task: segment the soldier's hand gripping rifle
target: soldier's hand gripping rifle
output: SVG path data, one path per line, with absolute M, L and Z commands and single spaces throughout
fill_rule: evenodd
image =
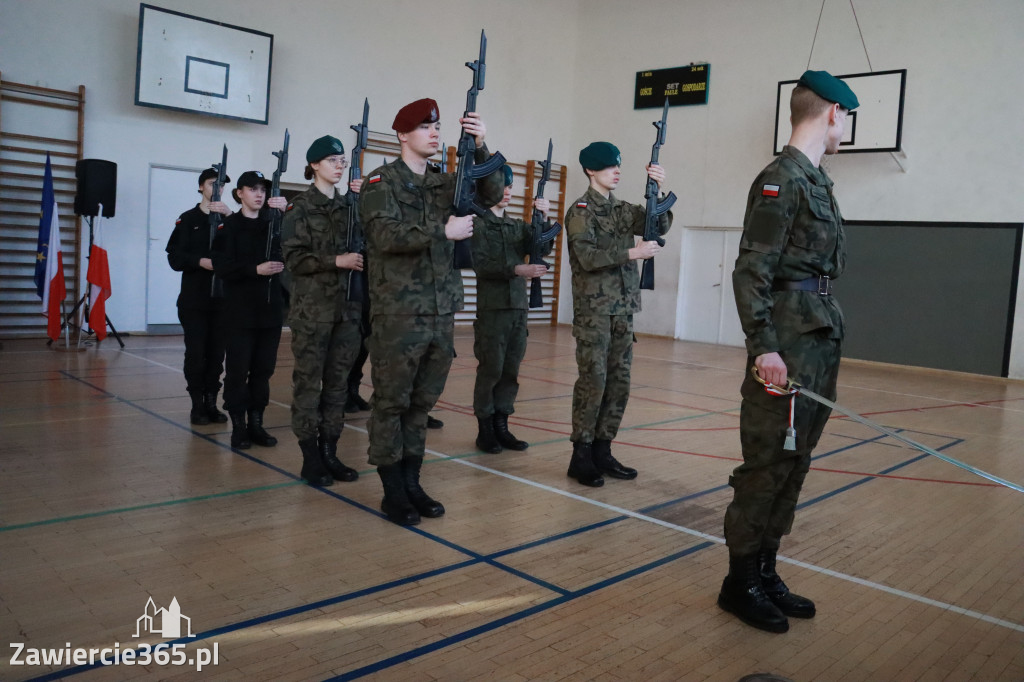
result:
M 528 263 L 532 265 L 543 265 L 546 269 L 551 266 L 542 259 L 550 250 L 550 243 L 561 231 L 562 225 L 556 221 L 549 222 L 545 216 L 538 208 L 534 207 L 532 211 L 531 224 L 533 234 Z M 541 177 L 537 185 L 536 199 L 543 199 L 546 182 L 550 179 L 550 170 L 553 145 L 550 137 L 546 161 L 539 162 L 542 169 Z M 531 280 L 531 287 L 529 301 L 529 308 L 538 308 L 543 306 L 543 298 L 541 280 L 538 276 Z
M 645 190 L 646 208 L 646 218 L 643 241 L 656 241 L 659 246 L 664 246 L 665 242 L 661 237 L 659 228 L 661 216 L 670 210 L 677 198 L 672 191 L 659 200 L 658 195 L 658 183 L 648 176 Z M 669 102 L 666 98 L 661 120 L 653 123 L 657 130 L 656 140 L 652 148 L 651 165 L 658 163 L 660 147 L 665 143 L 666 123 Z M 641 272 L 640 283 L 640 289 L 654 290 L 654 262 L 652 258 L 644 260 Z
M 222 187 L 225 183 L 228 149 L 223 145 L 221 163 L 211 165 L 217 172 L 211 196 L 211 202 L 221 202 Z M 211 211 L 208 216 L 209 224 L 209 244 L 211 249 L 219 226 L 223 223 L 224 216 Z M 211 298 L 222 298 L 224 294 L 222 281 L 214 275 L 211 280 Z
M 267 261 L 283 261 L 281 242 L 281 232 L 283 217 L 283 211 L 276 209 L 272 209 L 271 218 L 268 233 L 265 257 Z M 281 177 L 287 169 L 290 134 L 286 128 L 282 150 L 271 153 L 278 159 L 276 168 L 272 176 L 270 197 L 277 197 L 281 195 L 280 185 Z M 268 281 L 267 303 L 270 303 L 273 278 L 273 274 Z
M 356 132 L 356 143 L 352 150 L 352 157 L 349 173 L 349 183 L 361 179 L 361 167 L 362 153 L 368 145 L 368 114 L 369 110 L 368 99 L 364 99 L 364 106 L 361 124 L 349 126 Z M 348 233 L 347 252 L 352 253 L 357 253 L 365 255 L 366 248 L 365 239 L 359 215 L 358 201 L 349 203 L 348 216 Z M 367 278 L 365 268 L 363 271 L 349 270 L 346 300 L 364 302 L 367 290 Z
M 481 216 L 485 214 L 485 209 L 476 204 L 476 181 L 497 171 L 507 162 L 500 152 L 496 152 L 485 162 L 478 164 L 475 159 L 476 143 L 473 135 L 462 129 L 457 149 L 458 165 L 453 207 L 454 215 L 460 217 L 472 215 Z M 473 71 L 473 80 L 471 88 L 467 92 L 467 103 L 464 118 L 470 113 L 475 112 L 478 93 L 484 89 L 485 80 L 486 36 L 482 29 L 481 34 L 479 58 L 465 65 Z M 467 240 L 455 241 L 454 268 L 459 269 L 472 268 L 471 248 Z

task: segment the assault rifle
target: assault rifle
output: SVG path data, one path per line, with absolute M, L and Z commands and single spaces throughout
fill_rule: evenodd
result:
M 268 233 L 265 257 L 267 261 L 283 261 L 281 242 L 281 232 L 283 217 L 283 211 L 273 208 Z M 286 128 L 282 150 L 271 153 L 278 159 L 277 167 L 272 175 L 270 197 L 277 197 L 281 195 L 280 186 L 281 176 L 287 169 L 290 134 Z M 273 275 L 268 282 L 267 302 L 270 303 Z
M 225 183 L 227 158 L 228 152 L 226 145 L 223 145 L 221 164 L 211 164 L 217 173 L 211 197 L 211 202 L 221 202 L 222 187 Z M 223 223 L 224 216 L 211 211 L 208 216 L 210 233 L 209 240 L 211 249 L 219 226 Z M 224 294 L 222 281 L 213 274 L 211 281 L 211 298 L 222 298 Z
M 656 241 L 660 246 L 664 246 L 665 242 L 660 235 L 660 217 L 671 209 L 677 198 L 671 190 L 666 196 L 659 200 L 658 195 L 658 183 L 648 176 L 646 184 L 645 196 L 646 202 L 646 217 L 643 241 Z M 652 148 L 651 165 L 658 163 L 660 147 L 665 143 L 666 123 L 669 101 L 666 97 L 661 120 L 653 123 L 657 130 L 656 140 Z M 654 290 L 654 262 L 652 258 L 644 261 L 642 268 L 640 280 L 640 289 Z
M 550 251 L 550 243 L 561 231 L 562 225 L 556 221 L 550 223 L 539 209 L 534 207 L 532 211 L 531 224 L 533 234 L 528 264 L 533 265 L 542 265 L 551 268 L 542 258 Z M 540 162 L 542 173 L 537 185 L 536 199 L 543 198 L 546 183 L 550 178 L 551 159 L 553 147 L 550 137 L 549 142 L 546 161 Z M 538 308 L 543 306 L 543 299 L 541 279 L 537 276 L 531 280 L 531 287 L 529 301 L 529 308 Z
M 364 98 L 364 105 L 361 123 L 349 127 L 356 132 L 356 143 L 352 150 L 352 158 L 349 171 L 349 182 L 361 179 L 361 167 L 362 153 L 368 144 L 368 116 L 369 110 L 368 99 Z M 348 207 L 348 235 L 347 252 L 352 253 L 359 253 L 365 255 L 366 248 L 365 237 L 359 216 L 358 199 Z M 348 274 L 348 282 L 346 300 L 365 302 L 367 291 L 367 276 L 365 269 L 362 271 L 350 270 Z
M 507 162 L 500 152 L 494 153 L 487 161 L 478 164 L 475 160 L 476 145 L 474 136 L 462 129 L 457 148 L 458 165 L 453 206 L 454 215 L 460 217 L 472 215 L 481 216 L 487 211 L 476 203 L 476 181 L 497 171 Z M 486 37 L 483 29 L 481 33 L 479 58 L 465 65 L 473 71 L 472 87 L 467 91 L 467 102 L 464 116 L 476 111 L 477 94 L 484 89 L 485 79 Z M 455 241 L 454 268 L 459 269 L 472 268 L 471 248 L 467 240 Z

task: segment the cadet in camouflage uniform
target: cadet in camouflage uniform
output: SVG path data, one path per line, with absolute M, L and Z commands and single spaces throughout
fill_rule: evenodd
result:
M 518 392 L 518 371 L 526 350 L 528 297 L 526 283 L 527 278 L 543 276 L 548 269 L 543 265 L 530 265 L 523 262 L 532 249 L 533 231 L 530 223 L 508 216 L 505 211 L 512 196 L 513 170 L 506 164 L 503 168 L 505 188 L 502 200 L 483 216 L 475 218 L 472 242 L 474 268 L 477 274 L 477 316 L 474 322 L 474 354 L 478 362 L 474 391 L 473 408 L 478 421 L 477 447 L 487 453 L 500 453 L 503 447 L 518 451 L 527 450 L 528 444 L 508 432 L 508 416 L 514 412 L 514 402 Z M 550 203 L 542 197 L 534 202 L 536 208 L 546 215 Z M 545 254 L 552 248 L 549 242 Z
M 618 148 L 607 142 L 594 142 L 580 152 L 579 160 L 590 183 L 589 190 L 568 209 L 565 221 L 571 270 L 574 312 L 573 333 L 577 343 L 576 354 L 579 376 L 573 391 L 572 432 L 573 452 L 567 474 L 586 486 L 598 487 L 604 484 L 603 474 L 626 480 L 635 479 L 637 470 L 622 465 L 611 455 L 610 444 L 616 435 L 629 397 L 633 334 L 633 314 L 641 309 L 637 260 L 652 258 L 660 248 L 656 241 L 634 241 L 644 233 L 646 211 L 644 207 L 620 201 L 611 192 L 619 183 L 621 158 Z M 647 166 L 647 174 L 660 185 L 665 179 L 664 169 L 656 164 Z M 660 233 L 665 234 L 671 225 L 672 213 L 667 213 L 660 218 Z
M 453 217 L 452 208 L 456 179 L 454 174 L 443 174 L 427 160 L 438 151 L 440 130 L 438 106 L 432 99 L 422 99 L 405 106 L 398 113 L 393 124 L 402 150 L 400 158 L 367 174 L 359 205 L 366 235 L 372 328 L 369 344 L 373 393 L 369 423 L 369 462 L 376 466 L 384 488 L 382 509 L 396 525 L 418 524 L 421 516 L 440 517 L 445 507 L 424 492 L 418 481 L 424 455 L 427 414 L 442 393 L 454 355 L 454 313 L 463 307 L 463 285 L 460 271 L 454 269 L 454 242 L 472 236 L 472 217 Z M 478 202 L 487 207 L 499 202 L 502 191 L 501 169 L 477 182 Z M 484 162 L 489 156 L 484 143 L 485 125 L 475 112 L 460 120 L 463 128 L 477 139 L 477 161 Z
M 347 302 L 348 273 L 363 270 L 363 255 L 348 252 L 348 211 L 358 209 L 355 198 L 360 188 L 355 181 L 347 195 L 341 195 L 334 186 L 340 182 L 347 164 L 342 143 L 331 135 L 315 140 L 306 152 L 305 178 L 313 184 L 288 204 L 282 227 L 282 242 L 285 264 L 292 277 L 292 290 L 289 323 L 292 332 L 293 376 L 292 427 L 303 455 L 302 476 L 311 486 L 329 486 L 334 480 L 356 481 L 358 473 L 337 459 L 337 445 L 343 426 L 349 372 L 360 349 L 362 301 Z
M 832 181 L 819 166 L 822 155 L 837 153 L 848 111 L 858 106 L 857 98 L 846 84 L 823 71 L 806 71 L 794 89 L 790 104 L 793 133 L 782 154 L 758 175 L 749 192 L 740 249 L 733 274 L 735 296 L 749 357 L 743 383 L 740 431 L 743 462 L 729 479 L 735 495 L 725 514 L 725 532 L 730 558 L 729 574 L 723 582 L 717 604 L 756 628 L 782 633 L 788 629 L 787 617 L 812 618 L 816 611 L 813 601 L 790 592 L 774 569 L 782 535 L 790 532 L 801 487 L 809 469 L 810 459 L 831 410 L 805 397 L 771 395 L 751 376 L 750 367 L 756 367 L 762 380 L 784 387 L 789 379 L 834 400 L 844 327 L 842 311 L 831 293 L 832 280 L 841 274 L 845 265 L 845 242 L 840 211 L 832 193 Z M 795 449 L 784 449 L 792 400 L 795 408 Z

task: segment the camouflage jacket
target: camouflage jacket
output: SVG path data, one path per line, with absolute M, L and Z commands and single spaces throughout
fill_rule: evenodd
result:
M 461 272 L 453 268 L 455 244 L 445 236 L 445 225 L 451 213 L 456 179 L 454 174 L 441 174 L 436 167 L 429 166 L 425 175 L 416 175 L 400 158 L 389 164 L 378 168 L 366 175 L 360 198 L 360 213 L 367 241 L 368 278 L 372 314 L 444 315 L 453 313 L 463 308 L 463 288 Z M 499 202 L 503 194 L 503 174 L 500 170 L 477 181 L 477 200 L 485 209 Z M 476 159 L 481 163 L 489 157 L 485 146 L 477 149 Z
M 336 268 L 335 256 L 347 253 L 348 232 L 348 212 L 355 209 L 351 195 L 341 195 L 335 188 L 333 197 L 329 198 L 312 184 L 308 189 L 298 195 L 289 203 L 284 216 L 282 228 L 282 248 L 286 267 L 290 275 L 291 295 L 289 319 L 293 322 L 336 322 L 346 319 L 357 319 L 361 314 L 361 302 L 348 302 L 346 298 L 349 270 Z
M 758 175 L 749 192 L 739 253 L 733 274 L 735 299 L 748 351 L 753 356 L 787 349 L 800 334 L 819 329 L 830 330 L 830 338 L 843 338 L 844 317 L 834 296 L 822 296 L 812 291 L 772 291 L 773 281 L 793 281 L 823 275 L 838 279 L 846 265 L 845 240 L 840 211 L 832 192 L 832 181 L 823 170 L 814 167 L 806 156 L 794 147 L 786 146 L 781 155 Z
M 496 216 L 491 210 L 483 216 L 475 218 L 472 242 L 474 266 L 477 276 L 477 310 L 528 309 L 527 280 L 515 274 L 514 269 L 525 262 L 525 257 L 530 253 L 533 237 L 532 227 L 530 223 L 510 217 L 507 213 L 501 217 Z M 552 242 L 548 242 L 544 247 L 544 254 L 550 253 Z
M 635 244 L 635 237 L 644 234 L 646 211 L 645 207 L 620 201 L 611 193 L 606 200 L 598 191 L 588 188 L 587 192 L 572 204 L 565 217 L 572 282 L 574 313 L 621 315 L 637 313 L 641 308 L 638 267 L 636 261 L 630 260 L 628 252 Z M 667 233 L 672 221 L 672 213 L 668 212 L 660 218 L 660 235 Z

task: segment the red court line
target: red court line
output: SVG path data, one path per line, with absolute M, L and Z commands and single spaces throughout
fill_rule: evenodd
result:
M 999 487 L 998 484 L 967 481 L 958 481 L 942 479 L 902 476 L 817 467 L 811 466 L 812 471 L 876 478 L 880 478 L 920 482 L 988 487 Z M 614 444 L 648 450 L 735 462 L 743 462 L 742 458 L 687 451 L 615 440 Z M 532 420 L 512 419 L 513 424 L 539 431 L 569 437 L 570 433 L 553 429 L 536 426 L 523 422 Z M 451 411 L 469 416 L 474 416 L 472 412 L 463 407 L 449 403 L 443 403 L 453 409 Z M 632 430 L 656 430 L 636 428 Z M 445 401 L 438 401 L 439 405 Z

